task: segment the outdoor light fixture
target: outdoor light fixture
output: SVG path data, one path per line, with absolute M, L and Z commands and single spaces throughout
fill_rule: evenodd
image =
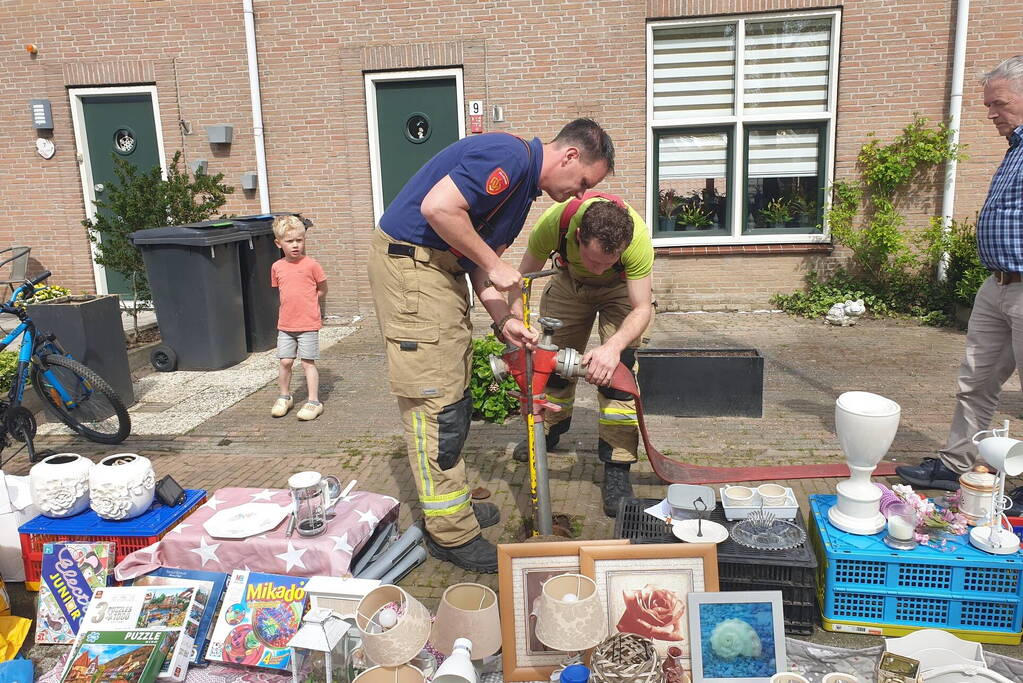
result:
M 1001 429 L 984 430 L 976 433 L 973 438 L 973 443 L 977 446 L 980 457 L 997 472 L 995 484 L 983 516 L 983 522 L 970 531 L 970 541 L 972 545 L 985 552 L 1002 555 L 1015 554 L 1020 548 L 1020 540 L 1008 525 L 1004 512 L 1012 503 L 1007 501 L 1004 492 L 1006 476 L 1017 476 L 1023 473 L 1023 441 L 1007 437 L 1009 423 L 1007 419 Z M 986 438 L 979 438 L 985 434 L 991 434 Z
M 836 401 L 835 414 L 836 434 L 849 466 L 851 476 L 837 485 L 838 502 L 828 510 L 828 518 L 832 525 L 845 532 L 861 535 L 872 535 L 885 528 L 886 520 L 880 511 L 881 490 L 870 481 L 871 474 L 890 447 L 899 426 L 901 411 L 899 404 L 876 394 L 860 391 L 842 393 Z
M 343 654 L 342 639 L 352 625 L 329 609 L 320 608 L 309 612 L 304 618 L 300 628 L 290 641 L 292 674 L 294 683 L 310 680 L 322 679 L 326 683 L 341 683 L 344 679 L 345 663 Z

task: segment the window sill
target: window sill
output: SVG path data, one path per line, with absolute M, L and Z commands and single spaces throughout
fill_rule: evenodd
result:
M 830 243 L 745 244 L 692 246 L 676 246 L 654 247 L 655 256 L 678 256 L 682 257 L 691 256 L 716 255 L 780 255 L 803 254 L 829 254 L 833 252 L 835 246 Z

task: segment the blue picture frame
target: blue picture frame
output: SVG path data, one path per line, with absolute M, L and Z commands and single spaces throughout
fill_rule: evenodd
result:
M 711 593 L 690 593 L 687 597 L 690 635 L 693 640 L 691 651 L 691 661 L 694 683 L 768 683 L 774 674 L 788 670 L 785 649 L 783 602 L 781 591 L 738 591 Z

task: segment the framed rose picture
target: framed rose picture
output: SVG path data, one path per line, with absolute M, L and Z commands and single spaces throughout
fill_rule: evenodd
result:
M 535 620 L 532 616 L 534 602 L 540 595 L 544 582 L 555 576 L 568 573 L 580 573 L 580 548 L 601 546 L 628 547 L 628 539 L 609 540 L 549 542 L 502 544 L 498 546 L 499 602 L 501 620 L 504 681 L 527 681 L 548 680 L 551 674 L 566 657 L 566 653 L 547 648 L 535 637 Z
M 683 664 L 689 669 L 692 644 L 686 610 L 686 599 L 691 592 L 718 591 L 716 546 L 712 544 L 687 544 L 652 544 L 617 547 L 580 548 L 581 572 L 596 582 L 598 595 L 607 610 L 609 632 L 633 633 L 651 639 L 659 655 L 662 659 L 671 645 L 682 649 Z
M 784 628 L 783 599 L 781 591 L 739 591 L 714 593 L 690 593 L 688 597 L 689 629 L 693 637 L 692 660 L 693 680 L 708 683 L 769 683 L 774 674 L 787 670 Z

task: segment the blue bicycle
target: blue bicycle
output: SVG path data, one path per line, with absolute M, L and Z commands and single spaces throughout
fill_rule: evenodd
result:
M 0 311 L 17 317 L 20 324 L 0 341 L 0 352 L 21 337 L 18 362 L 6 400 L 0 399 L 0 451 L 12 444 L 12 440 L 25 444 L 31 463 L 39 459 L 32 443 L 37 429 L 34 414 L 21 404 L 25 388 L 30 383 L 47 408 L 74 432 L 94 442 L 106 444 L 120 444 L 130 433 L 130 417 L 124 403 L 110 384 L 95 372 L 73 358 L 61 347 L 54 334 L 38 332 L 25 307 L 16 305 L 19 298 L 33 296 L 35 285 L 49 278 L 51 271 L 46 271 L 15 288 L 8 302 L 0 304 Z

